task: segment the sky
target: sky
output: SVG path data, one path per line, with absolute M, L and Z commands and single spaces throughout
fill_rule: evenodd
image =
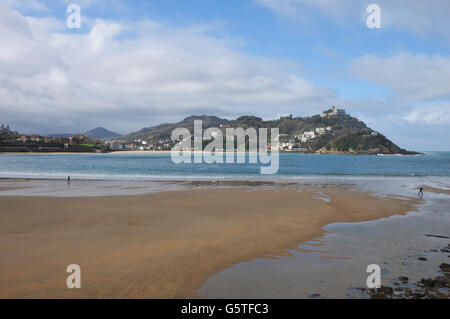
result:
M 255 115 L 268 120 L 286 115 L 307 116 L 319 113 L 331 106 L 341 107 L 402 147 L 412 150 L 450 150 L 450 0 L 217 0 L 51 0 L 0 0 L 0 122 L 7 123 L 18 132 L 46 134 L 83 132 L 99 126 L 124 134 L 165 122 L 176 122 L 190 115 L 214 115 L 231 119 L 243 115 Z M 66 21 L 68 17 L 67 8 L 72 3 L 81 7 L 81 28 L 68 28 Z M 380 7 L 381 28 L 369 28 L 366 21 L 370 14 L 366 8 L 373 3 Z

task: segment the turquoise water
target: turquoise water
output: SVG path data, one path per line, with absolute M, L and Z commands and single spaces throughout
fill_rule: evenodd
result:
M 169 153 L 140 153 L 138 154 L 7 154 L 0 155 L 0 177 L 34 177 L 49 178 L 70 175 L 74 177 L 99 178 L 175 178 L 184 176 L 205 177 L 259 176 L 261 164 L 174 164 Z M 388 176 L 450 176 L 450 152 L 430 152 L 425 155 L 413 156 L 320 155 L 316 154 L 280 154 L 280 164 L 277 176 Z

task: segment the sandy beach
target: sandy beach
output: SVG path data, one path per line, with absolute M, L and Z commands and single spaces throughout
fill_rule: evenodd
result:
M 300 243 L 324 235 L 323 227 L 333 222 L 352 222 L 373 220 L 414 210 L 417 199 L 377 197 L 368 192 L 336 187 L 330 187 L 324 190 L 305 189 L 300 192 L 294 189 L 252 190 L 237 187 L 229 189 L 190 190 L 131 196 L 54 198 L 0 196 L 0 298 L 171 298 L 202 297 L 197 289 L 212 275 L 237 263 L 263 257 L 274 258 L 288 254 L 287 249 L 296 249 Z M 70 264 L 79 264 L 82 272 L 82 288 L 69 290 L 66 286 L 66 267 Z

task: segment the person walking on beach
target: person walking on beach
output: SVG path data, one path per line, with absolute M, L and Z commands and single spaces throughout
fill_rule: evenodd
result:
M 67 182 L 67 183 L 70 188 L 71 180 L 70 175 L 69 177 L 68 175 Z
M 422 198 L 424 194 L 423 191 L 423 187 L 421 187 L 420 186 L 418 195 L 421 199 Z

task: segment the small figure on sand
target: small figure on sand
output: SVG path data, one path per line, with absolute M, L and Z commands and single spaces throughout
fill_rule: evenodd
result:
M 67 183 L 70 188 L 71 180 L 70 175 L 69 177 L 68 175 L 67 182 Z
M 423 187 L 420 187 L 419 190 L 418 195 L 422 200 L 423 195 L 424 195 L 423 191 Z

